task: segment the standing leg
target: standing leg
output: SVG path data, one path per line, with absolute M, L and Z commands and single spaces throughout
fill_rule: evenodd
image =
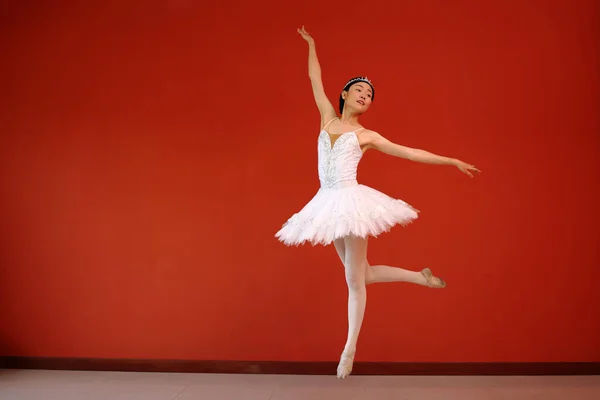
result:
M 348 288 L 348 334 L 346 344 L 338 366 L 337 377 L 344 380 L 351 372 L 358 339 L 364 316 L 366 305 L 366 285 L 365 287 L 367 262 L 366 258 L 368 238 L 346 237 L 344 240 L 345 275 Z
M 344 263 L 345 265 L 345 245 L 344 238 L 339 238 L 341 239 L 336 239 L 333 243 L 336 251 L 343 265 Z

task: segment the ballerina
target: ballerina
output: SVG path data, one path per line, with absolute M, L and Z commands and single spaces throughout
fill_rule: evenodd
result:
M 321 130 L 318 137 L 318 168 L 320 188 L 311 200 L 299 211 L 291 216 L 275 236 L 287 246 L 308 243 L 326 245 L 333 244 L 345 270 L 345 276 L 348 289 L 348 328 L 347 339 L 337 369 L 337 378 L 346 379 L 351 373 L 359 335 L 366 307 L 366 285 L 379 282 L 408 282 L 432 288 L 446 288 L 445 281 L 434 275 L 429 268 L 417 271 L 382 265 L 370 266 L 367 260 L 367 246 L 369 236 L 376 236 L 389 230 L 397 224 L 405 225 L 417 219 L 419 211 L 402 200 L 392 198 L 374 189 L 357 182 L 357 168 L 365 152 L 371 149 L 416 162 L 454 166 L 467 175 L 473 178 L 473 172 L 480 172 L 477 168 L 460 160 L 441 156 L 425 151 L 395 144 L 373 130 L 366 129 L 359 124 L 359 117 L 369 109 L 375 97 L 375 89 L 368 77 L 357 77 L 349 80 L 342 89 L 339 100 L 339 117 L 325 94 L 314 39 L 303 27 L 297 31 L 307 43 L 309 48 L 308 63 L 309 74 L 315 101 L 321 116 Z

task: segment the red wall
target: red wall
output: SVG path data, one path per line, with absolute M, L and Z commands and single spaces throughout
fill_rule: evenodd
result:
M 595 1 L 435 1 L 325 2 L 235 1 L 201 6 L 199 1 L 156 1 L 134 2 L 31 2 L 2 7 L 1 179 L 0 352 L 6 355 L 194 359 L 272 360 L 336 360 L 346 335 L 346 291 L 343 270 L 332 247 L 285 248 L 273 236 L 284 221 L 317 191 L 316 148 L 319 120 L 307 77 L 307 47 L 295 30 L 303 24 L 316 37 L 327 91 L 335 104 L 344 80 L 363 73 L 373 79 L 378 95 L 364 123 L 395 142 L 474 162 L 484 173 L 470 180 L 454 168 L 411 163 L 373 152 L 362 161 L 359 180 L 390 195 L 404 199 L 422 211 L 418 222 L 370 241 L 370 261 L 416 269 L 429 266 L 448 281 L 448 289 L 438 291 L 405 284 L 371 285 L 357 359 L 371 361 L 600 361 L 598 212 L 600 167 L 599 4 Z

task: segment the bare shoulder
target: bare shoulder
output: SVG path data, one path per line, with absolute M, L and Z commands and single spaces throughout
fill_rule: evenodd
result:
M 364 129 L 359 135 L 359 142 L 361 146 L 365 151 L 371 149 L 386 152 L 390 151 L 392 143 L 382 135 L 376 131 L 368 129 Z
M 337 113 L 336 115 L 335 110 L 331 110 L 330 112 L 326 112 L 321 114 L 321 122 L 320 127 L 321 131 L 323 129 L 330 124 L 336 122 L 334 121 L 338 119 Z
M 363 128 L 363 129 L 359 134 L 364 137 L 370 139 L 381 136 L 379 133 L 371 129 Z
M 377 132 L 373 130 L 364 128 L 358 135 L 360 140 L 361 144 L 369 145 L 375 143 L 382 138 L 383 138 L 382 135 Z

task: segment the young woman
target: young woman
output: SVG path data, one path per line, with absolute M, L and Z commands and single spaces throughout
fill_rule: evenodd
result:
M 391 198 L 380 192 L 357 182 L 357 167 L 364 153 L 371 148 L 390 155 L 422 163 L 452 165 L 472 178 L 472 171 L 480 171 L 473 166 L 456 159 L 439 156 L 422 150 L 405 147 L 391 142 L 377 132 L 363 128 L 359 123 L 359 117 L 367 111 L 374 100 L 375 90 L 370 80 L 365 77 L 359 77 L 349 80 L 342 90 L 339 101 L 340 118 L 324 92 L 314 40 L 303 27 L 297 31 L 309 44 L 309 75 L 315 100 L 321 115 L 321 131 L 318 138 L 318 170 L 321 187 L 313 198 L 297 213 L 292 216 L 275 236 L 286 245 L 299 245 L 307 241 L 313 244 L 327 245 L 333 243 L 339 257 L 345 268 L 345 276 L 349 292 L 348 305 L 348 330 L 347 339 L 337 370 L 338 378 L 345 379 L 351 372 L 355 353 L 366 305 L 366 285 L 378 282 L 409 282 L 433 288 L 444 288 L 446 283 L 427 268 L 420 271 L 412 271 L 384 265 L 370 266 L 367 260 L 367 244 L 369 236 L 376 236 L 397 224 L 404 225 L 417 218 L 418 211 L 403 201 Z

